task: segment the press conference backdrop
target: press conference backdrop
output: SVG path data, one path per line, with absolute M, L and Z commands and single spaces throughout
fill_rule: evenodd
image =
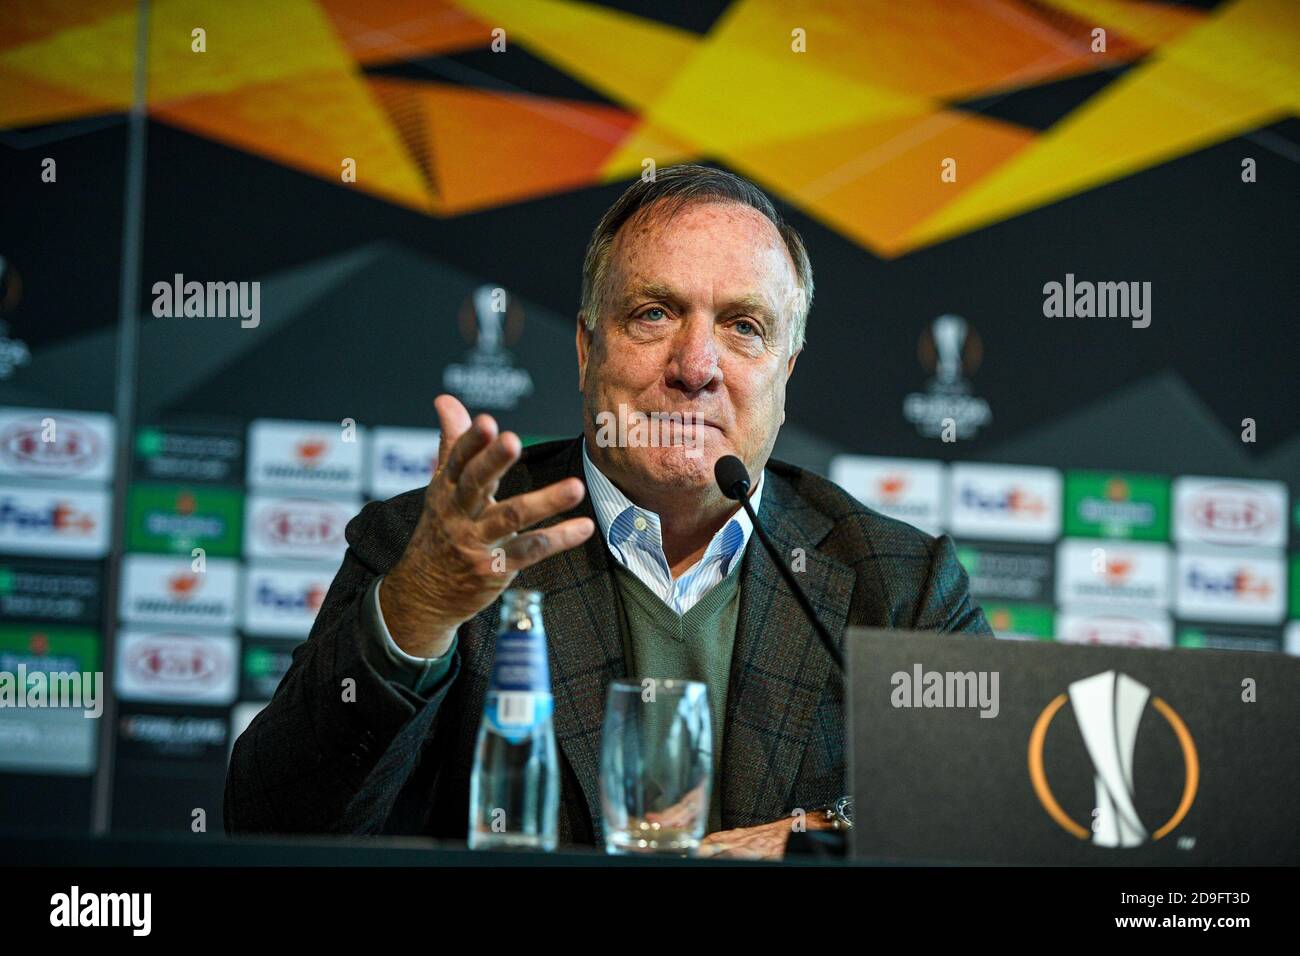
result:
M 1300 138 L 1300 7 L 1288 2 L 1087 4 L 1076 0 L 822 4 L 757 0 L 683 4 L 472 1 L 394 4 L 84 1 L 7 7 L 0 25 L 0 407 L 0 672 L 104 671 L 112 701 L 98 720 L 67 709 L 0 707 L 0 829 L 219 830 L 223 774 L 233 740 L 272 695 L 342 559 L 344 525 L 361 506 L 426 482 L 437 444 L 431 398 L 446 389 L 532 440 L 577 434 L 580 410 L 572 343 L 583 248 L 594 222 L 631 179 L 684 160 L 728 167 L 759 182 L 806 238 L 817 277 L 816 298 L 775 455 L 828 475 L 873 508 L 956 540 L 976 594 L 1001 638 L 1300 652 L 1300 403 L 1295 382 Z

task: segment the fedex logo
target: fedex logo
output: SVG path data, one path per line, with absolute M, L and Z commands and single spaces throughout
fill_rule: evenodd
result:
M 315 618 L 327 594 L 333 575 L 333 567 L 318 567 L 295 569 L 272 566 L 253 568 L 245 579 L 243 630 L 250 635 L 303 638 L 308 636 Z
M 278 590 L 273 582 L 262 580 L 256 590 L 255 601 L 258 606 L 279 611 L 305 611 L 313 615 L 318 611 L 324 598 L 326 591 L 319 583 L 311 583 L 302 588 L 291 590 Z
M 96 491 L 52 494 L 38 489 L 13 489 L 0 500 L 0 552 L 96 557 L 102 557 L 108 550 L 108 491 Z
M 432 429 L 392 428 L 376 428 L 373 432 L 372 446 L 373 450 L 368 483 L 368 490 L 372 498 L 381 500 L 429 484 L 437 459 L 440 441 L 440 431 Z
M 1042 498 L 1025 489 L 1014 487 L 997 490 L 990 494 L 984 494 L 979 488 L 968 485 L 961 489 L 961 500 L 968 507 L 981 511 L 1030 518 L 1039 518 L 1046 512 L 1046 504 Z
M 1176 605 L 1179 617 L 1190 620 L 1235 621 L 1246 623 L 1280 624 L 1286 611 L 1285 564 L 1281 557 L 1239 557 L 1231 552 L 1225 554 L 1221 550 L 1181 552 L 1178 560 Z
M 13 526 L 20 529 L 39 530 L 47 529 L 56 533 L 70 535 L 89 535 L 96 529 L 96 521 L 94 516 L 65 501 L 58 501 L 49 506 L 28 508 L 11 498 L 0 499 L 0 527 Z
M 384 451 L 381 467 L 385 473 L 413 481 L 412 487 L 416 487 L 419 483 L 428 481 L 432 474 L 433 468 L 433 462 L 429 459 L 405 457 L 399 449 L 390 448 Z
M 1189 588 L 1195 591 L 1227 597 L 1231 599 L 1254 600 L 1267 600 L 1275 590 L 1267 579 L 1254 576 L 1248 568 L 1240 568 L 1225 574 L 1217 574 L 1193 566 L 1188 573 L 1187 583 Z
M 1014 539 L 1042 541 L 1054 540 L 1059 536 L 1061 523 L 1061 475 L 1053 469 L 969 464 L 952 465 L 950 472 L 951 484 L 949 530 L 957 537 Z

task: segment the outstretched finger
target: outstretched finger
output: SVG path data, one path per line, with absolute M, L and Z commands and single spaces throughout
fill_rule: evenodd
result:
M 586 517 L 578 517 L 547 528 L 528 532 L 511 539 L 503 547 L 506 558 L 506 569 L 513 572 L 524 569 L 550 556 L 580 545 L 590 538 L 595 529 L 595 521 Z
M 518 495 L 490 505 L 478 517 L 481 540 L 496 541 L 522 531 L 541 521 L 573 508 L 581 501 L 586 488 L 577 477 L 571 477 L 534 491 Z
M 474 419 L 471 425 L 454 444 L 444 464 L 441 475 L 454 484 L 458 483 L 465 467 L 476 455 L 495 440 L 497 436 L 497 424 L 491 416 L 482 413 Z
M 518 459 L 522 451 L 522 445 L 517 435 L 506 431 L 469 460 L 456 483 L 455 498 L 458 506 L 468 515 L 477 516 L 490 504 L 489 500 L 496 491 L 502 476 Z

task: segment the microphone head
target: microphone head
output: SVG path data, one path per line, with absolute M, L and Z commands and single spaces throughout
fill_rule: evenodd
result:
M 734 500 L 742 500 L 747 494 L 750 487 L 750 479 L 744 463 L 737 456 L 727 455 L 719 458 L 715 464 L 715 480 L 725 496 Z

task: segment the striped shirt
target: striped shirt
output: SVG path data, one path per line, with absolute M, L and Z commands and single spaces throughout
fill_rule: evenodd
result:
M 752 531 L 752 523 L 743 507 L 714 535 L 701 559 L 675 579 L 663 550 L 660 516 L 654 512 L 638 507 L 619 490 L 590 460 L 583 441 L 583 464 L 587 487 L 601 532 L 611 553 L 618 562 L 634 574 L 679 615 L 684 614 L 726 576 L 733 564 L 743 553 Z M 757 485 L 749 499 L 756 513 L 760 505 L 764 478 L 760 471 Z

